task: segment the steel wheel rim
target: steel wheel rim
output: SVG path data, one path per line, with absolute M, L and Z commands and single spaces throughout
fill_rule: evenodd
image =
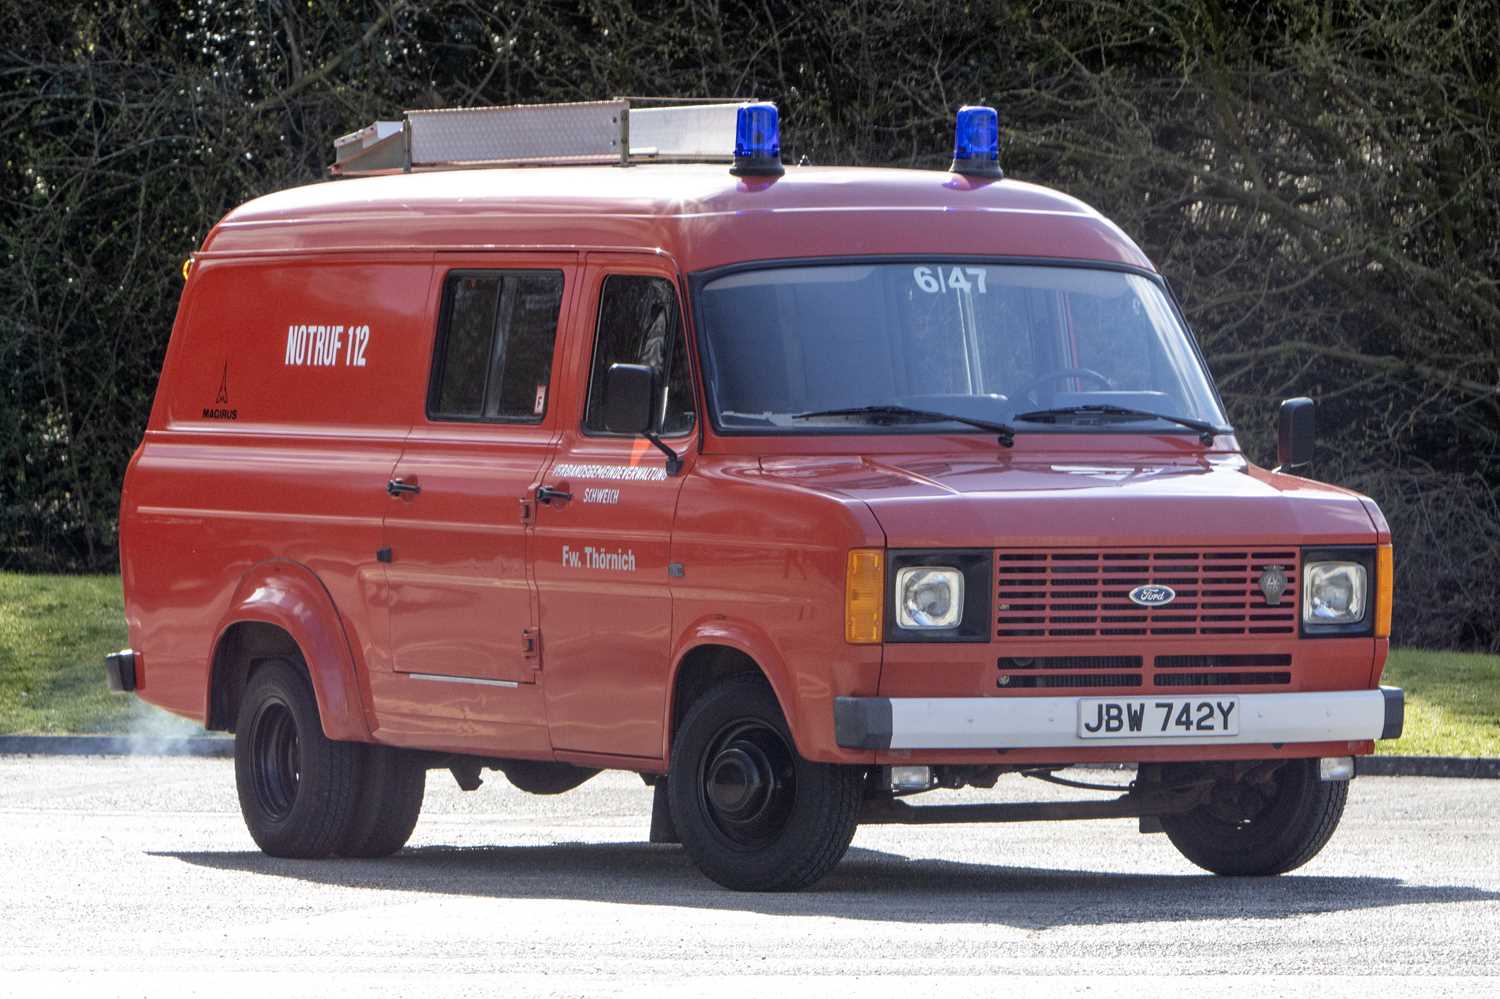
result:
M 726 725 L 713 737 L 702 757 L 696 788 L 699 808 L 712 825 L 730 844 L 747 849 L 761 848 L 775 841 L 785 828 L 795 800 L 795 753 L 780 731 L 760 720 L 740 719 Z
M 1296 763 L 1289 763 L 1265 782 L 1249 785 L 1239 790 L 1239 801 L 1232 804 L 1211 800 L 1197 809 L 1201 822 L 1223 834 L 1234 836 L 1257 835 L 1262 829 L 1279 827 L 1286 819 L 1294 798 L 1301 790 L 1297 774 L 1286 772 Z
M 274 701 L 262 706 L 255 719 L 252 740 L 252 762 L 256 797 L 262 808 L 273 821 L 281 821 L 289 815 L 296 802 L 301 770 L 300 748 L 295 719 L 289 707 L 284 702 Z

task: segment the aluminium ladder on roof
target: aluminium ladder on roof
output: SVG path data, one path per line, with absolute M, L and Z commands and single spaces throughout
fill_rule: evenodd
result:
M 626 164 L 649 161 L 732 162 L 739 99 L 709 99 L 691 103 L 667 103 L 675 99 L 617 98 L 608 101 L 406 111 L 398 121 L 382 120 L 334 140 L 336 160 L 329 168 L 330 176 L 345 177 L 491 166 L 531 166 L 575 164 Z M 650 102 L 665 105 L 650 107 L 631 106 Z

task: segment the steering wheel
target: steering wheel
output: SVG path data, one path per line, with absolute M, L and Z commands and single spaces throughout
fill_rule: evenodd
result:
M 1114 384 L 1108 376 L 1094 369 L 1081 367 L 1070 367 L 1050 370 L 1028 381 L 1021 389 L 1018 395 L 1039 403 L 1033 394 L 1036 389 L 1063 379 L 1073 377 L 1090 379 L 1098 383 L 1106 390 L 1114 388 Z

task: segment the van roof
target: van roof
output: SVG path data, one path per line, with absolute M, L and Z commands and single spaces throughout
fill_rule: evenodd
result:
M 480 169 L 401 174 L 319 183 L 266 195 L 231 211 L 210 233 L 201 252 L 214 256 L 309 251 L 526 249 L 530 250 L 641 249 L 670 253 L 687 272 L 757 259 L 888 254 L 940 254 L 1093 260 L 1152 269 L 1143 252 L 1116 226 L 1083 202 L 1048 188 L 1013 180 L 985 181 L 940 171 L 855 167 L 790 167 L 781 178 L 735 177 L 722 164 Z

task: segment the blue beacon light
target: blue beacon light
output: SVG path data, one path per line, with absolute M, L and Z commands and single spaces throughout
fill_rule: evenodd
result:
M 1004 176 L 998 162 L 998 116 L 996 110 L 987 106 L 971 106 L 965 105 L 957 113 L 955 132 L 954 157 L 950 172 L 968 176 L 999 179 Z
M 738 108 L 733 166 L 730 172 L 737 176 L 779 176 L 785 172 L 780 157 L 779 128 L 779 115 L 775 104 L 767 102 L 743 104 Z

